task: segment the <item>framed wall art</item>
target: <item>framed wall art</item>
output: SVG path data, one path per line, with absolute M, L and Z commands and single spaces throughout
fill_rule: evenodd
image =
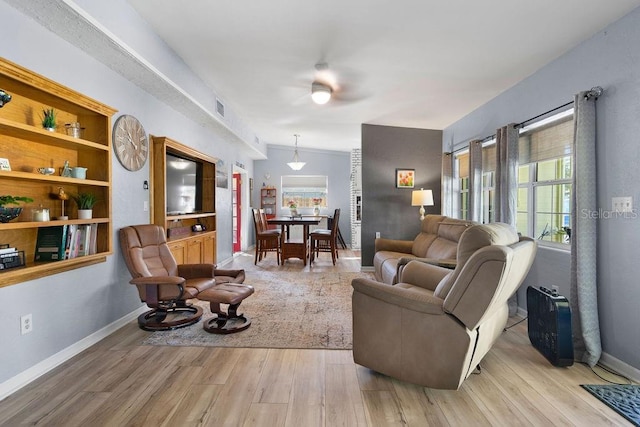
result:
M 396 168 L 396 188 L 414 188 L 415 178 L 415 169 L 404 169 Z

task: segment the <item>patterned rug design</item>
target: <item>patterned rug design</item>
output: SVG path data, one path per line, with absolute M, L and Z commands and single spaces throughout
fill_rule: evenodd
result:
M 580 385 L 594 396 L 624 417 L 636 426 L 640 426 L 640 385 Z
M 339 273 L 247 271 L 245 283 L 254 286 L 256 292 L 242 303 L 239 311 L 252 319 L 252 326 L 245 331 L 228 335 L 217 335 L 208 333 L 202 329 L 202 321 L 194 325 L 170 331 L 153 332 L 143 341 L 143 345 L 197 346 L 272 348 L 348 349 L 352 347 L 351 280 L 357 277 L 373 278 L 373 274 L 347 272 Z M 207 302 L 197 302 L 204 310 L 203 320 L 212 316 Z

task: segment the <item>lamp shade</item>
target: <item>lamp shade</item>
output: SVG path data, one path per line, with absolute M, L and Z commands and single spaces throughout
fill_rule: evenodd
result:
M 330 99 L 332 95 L 332 88 L 325 84 L 320 82 L 314 81 L 312 84 L 312 89 L 311 96 L 313 101 L 317 104 L 321 105 L 327 103 Z
M 412 191 L 412 206 L 434 206 L 433 195 L 432 190 L 427 190 L 421 189 Z

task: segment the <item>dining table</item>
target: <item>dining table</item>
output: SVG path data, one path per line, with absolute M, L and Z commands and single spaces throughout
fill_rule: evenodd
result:
M 308 255 L 308 247 L 309 225 L 318 225 L 323 218 L 320 216 L 280 216 L 266 219 L 269 225 L 281 225 L 281 259 L 283 263 L 285 259 L 294 258 L 300 258 L 306 267 Z M 303 226 L 303 238 L 301 242 L 299 239 L 290 239 L 289 232 L 291 226 Z

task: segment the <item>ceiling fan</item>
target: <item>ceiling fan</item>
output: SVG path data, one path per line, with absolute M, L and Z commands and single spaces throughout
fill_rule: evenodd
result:
M 364 94 L 355 92 L 353 88 L 358 84 L 354 82 L 359 80 L 353 72 L 345 71 L 337 72 L 329 68 L 328 62 L 319 62 L 314 65 L 315 71 L 311 79 L 307 76 L 303 85 L 308 89 L 309 80 L 311 80 L 311 97 L 314 103 L 321 105 L 329 103 L 334 104 L 345 102 L 354 102 L 366 98 Z M 309 99 L 305 95 L 304 99 Z

